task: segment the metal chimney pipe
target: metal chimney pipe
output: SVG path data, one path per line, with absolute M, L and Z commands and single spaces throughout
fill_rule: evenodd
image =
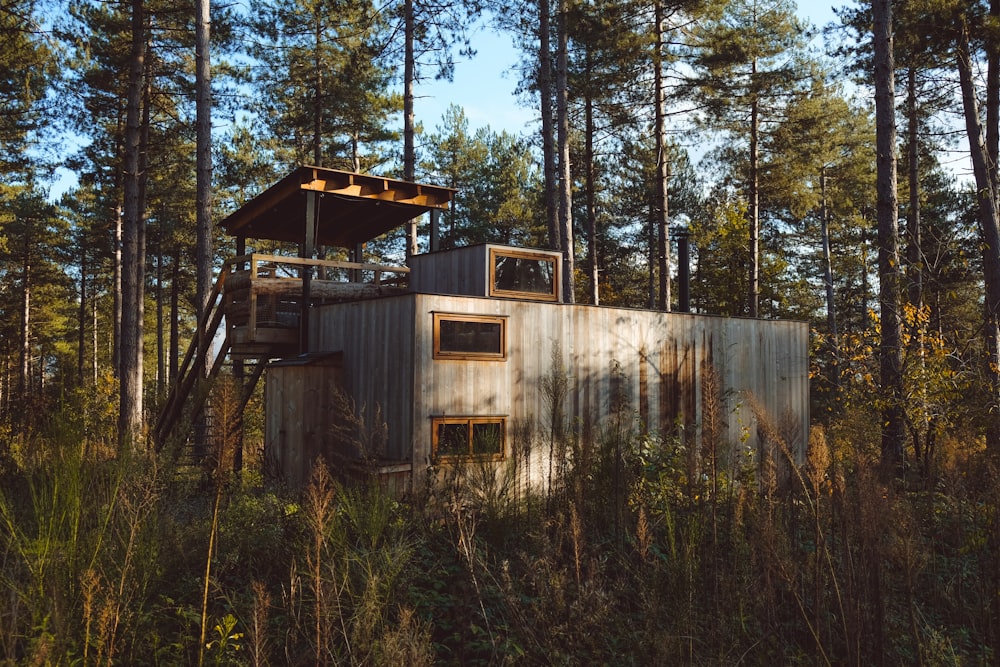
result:
M 678 227 L 675 231 L 678 249 L 678 312 L 690 312 L 690 263 L 689 230 L 683 227 Z

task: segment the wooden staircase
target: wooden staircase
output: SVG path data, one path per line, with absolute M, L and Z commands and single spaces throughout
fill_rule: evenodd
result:
M 198 459 L 212 452 L 214 438 L 223 436 L 213 422 L 209 398 L 212 388 L 233 351 L 232 337 L 228 327 L 221 344 L 213 350 L 213 345 L 220 327 L 225 319 L 226 301 L 223 297 L 228 272 L 222 272 L 209 299 L 209 306 L 198 325 L 198 331 L 204 332 L 202 337 L 195 336 L 190 343 L 171 389 L 157 419 L 153 433 L 155 445 L 159 451 L 169 444 L 189 444 L 191 458 Z M 261 347 L 255 364 L 248 377 L 243 373 L 234 373 L 234 377 L 242 375 L 238 408 L 240 415 L 248 402 L 268 360 L 280 349 Z M 206 373 L 206 365 L 214 350 L 215 356 Z
M 340 301 L 353 301 L 409 291 L 405 281 L 409 268 L 316 259 L 250 254 L 227 261 L 214 287 L 197 329 L 202 335 L 193 337 L 154 427 L 153 435 L 156 448 L 187 445 L 194 458 L 213 452 L 213 438 L 222 437 L 221 425 L 212 425 L 209 396 L 226 362 L 233 363 L 233 376 L 239 385 L 237 412 L 241 416 L 269 360 L 311 351 L 301 331 L 309 306 Z M 254 360 L 250 373 L 242 372 L 244 360 Z M 215 344 L 224 322 L 221 344 Z

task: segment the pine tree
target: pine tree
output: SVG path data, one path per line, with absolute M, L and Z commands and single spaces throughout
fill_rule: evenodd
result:
M 52 120 L 56 109 L 46 104 L 46 94 L 58 74 L 57 55 L 50 47 L 51 42 L 41 28 L 36 0 L 13 0 L 4 4 L 0 13 L 0 108 L 4 109 L 0 117 L 0 182 L 25 182 L 25 171 L 38 160 L 29 157 L 26 151 L 45 129 L 47 122 Z
M 399 96 L 389 93 L 390 73 L 385 62 L 385 21 L 370 2 L 345 2 L 341 0 L 310 0 L 306 3 L 277 0 L 273 3 L 258 7 L 251 26 L 261 39 L 250 51 L 260 62 L 255 75 L 256 91 L 274 159 L 286 169 L 305 164 L 364 172 L 379 167 L 387 158 L 382 149 L 394 136 L 387 124 L 388 117 L 399 110 Z
M 749 283 L 745 314 L 755 318 L 759 313 L 760 289 L 760 245 L 761 227 L 760 202 L 763 185 L 760 178 L 761 152 L 764 136 L 784 114 L 793 92 L 802 85 L 801 66 L 805 29 L 794 13 L 794 6 L 786 0 L 731 0 L 722 7 L 718 16 L 697 25 L 693 31 L 689 45 L 694 73 L 687 86 L 688 95 L 701 110 L 701 127 L 719 130 L 736 140 L 743 167 L 743 184 L 747 205 L 749 244 Z
M 790 259 L 807 282 L 819 277 L 824 287 L 826 348 L 819 362 L 826 367 L 827 387 L 835 392 L 839 375 L 839 326 L 835 284 L 839 278 L 834 271 L 835 263 L 860 241 L 852 234 L 855 221 L 874 205 L 870 194 L 874 188 L 874 127 L 867 111 L 848 103 L 839 86 L 829 85 L 823 72 L 817 71 L 809 88 L 797 94 L 785 117 L 766 138 L 761 173 L 770 186 L 763 192 L 763 205 L 787 226 L 783 233 L 796 239 L 792 246 L 807 249 L 804 256 Z
M 0 320 L 9 323 L 4 336 L 18 345 L 5 350 L 17 359 L 17 376 L 11 414 L 2 415 L 2 420 L 17 425 L 22 433 L 28 433 L 46 413 L 46 406 L 65 389 L 72 386 L 74 374 L 67 355 L 58 360 L 57 354 L 65 354 L 70 349 L 64 345 L 72 316 L 71 285 L 62 267 L 67 259 L 67 232 L 65 222 L 37 187 L 23 186 L 8 191 L 9 196 L 0 208 L 0 235 L 7 239 L 0 250 L 0 281 L 5 287 L 0 293 Z M 56 381 L 50 382 L 57 369 L 62 374 Z
M 525 245 L 537 245 L 544 242 L 543 222 L 538 217 L 536 201 L 541 188 L 540 178 L 527 142 L 506 132 L 497 134 L 488 128 L 482 128 L 472 135 L 468 135 L 468 123 L 461 109 L 452 106 L 445 115 L 443 127 L 429 137 L 432 150 L 424 169 L 440 183 L 458 189 L 450 210 L 442 216 L 442 247 L 452 247 L 483 242 Z
M 880 330 L 879 360 L 880 364 L 880 386 L 883 393 L 882 416 L 882 466 L 884 475 L 893 475 L 900 471 L 903 463 L 903 442 L 905 435 L 902 376 L 900 268 L 898 245 L 898 227 L 894 66 L 892 36 L 892 0 L 872 0 L 875 59 L 874 64 L 874 82 L 876 109 L 877 205 Z

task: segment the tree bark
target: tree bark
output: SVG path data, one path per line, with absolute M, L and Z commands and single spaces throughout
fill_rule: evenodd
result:
M 415 131 L 415 114 L 414 110 L 416 69 L 414 43 L 415 37 L 415 18 L 413 0 L 404 0 L 404 94 L 403 98 L 404 106 L 404 128 L 403 179 L 410 182 L 415 182 L 416 178 Z M 418 250 L 417 225 L 416 219 L 408 222 L 407 233 L 407 258 L 417 254 Z
M 538 0 L 539 18 L 538 87 L 539 85 L 543 164 L 544 195 L 550 249 L 556 250 L 561 249 L 556 182 L 555 137 L 552 103 L 552 71 L 550 37 L 550 18 L 551 10 L 549 0 Z
M 759 248 L 760 226 L 759 203 L 759 144 L 760 122 L 760 101 L 754 93 L 751 106 L 749 158 L 749 200 L 750 250 L 751 258 L 750 277 L 749 312 L 749 316 L 755 318 L 759 316 L 760 285 L 760 257 Z M 756 75 L 757 64 L 754 60 L 752 67 L 752 76 Z
M 142 223 L 140 154 L 142 149 L 141 112 L 145 66 L 145 16 L 143 0 L 132 0 L 131 35 L 131 50 L 129 62 L 124 165 L 124 195 L 122 249 L 122 301 L 119 443 L 121 447 L 127 448 L 138 444 L 143 424 L 142 365 L 142 340 L 143 336 L 141 292 L 143 268 L 140 264 L 141 227 Z
M 588 95 L 585 104 L 585 150 L 587 229 L 588 261 L 587 269 L 589 277 L 590 300 L 593 305 L 599 305 L 600 301 L 599 290 L 599 274 L 596 206 L 594 153 L 593 142 L 594 129 L 593 106 L 593 99 Z M 588 69 L 589 67 L 589 52 L 588 54 Z
M 984 327 L 988 354 L 986 374 L 990 383 L 990 397 L 986 412 L 988 416 L 986 439 L 988 449 L 993 452 L 1000 452 L 1000 290 L 1000 215 L 998 211 L 997 195 L 991 170 L 986 142 L 981 125 L 974 81 L 968 28 L 963 15 L 960 19 L 959 34 L 956 47 L 956 55 L 966 127 L 975 181 L 983 254 L 984 277 L 986 296 L 985 300 Z
M 200 374 L 204 374 L 209 366 L 208 358 L 208 347 L 210 343 L 204 330 L 204 320 L 210 306 L 208 302 L 212 287 L 213 270 L 212 241 L 212 165 L 211 108 L 212 104 L 210 50 L 210 0 L 196 0 L 197 19 L 196 24 L 196 211 L 197 238 L 196 243 L 196 303 L 199 345 L 197 362 Z
M 918 142 L 919 122 L 917 105 L 916 68 L 910 67 L 907 74 L 907 127 L 908 177 L 907 263 L 908 280 L 907 285 L 908 302 L 917 309 L 922 305 L 923 277 L 921 246 L 921 237 Z
M 879 351 L 881 392 L 884 403 L 882 408 L 881 461 L 884 475 L 893 476 L 901 472 L 905 431 L 903 403 L 900 301 L 900 269 L 898 239 L 898 214 L 894 66 L 892 35 L 892 0 L 872 0 L 874 34 L 875 64 L 874 78 L 876 110 L 878 271 L 880 280 L 879 296 L 881 324 L 881 337 Z
M 574 242 L 572 208 L 572 178 L 569 131 L 568 50 L 568 11 L 567 0 L 560 0 L 557 21 L 558 55 L 556 91 L 557 95 L 557 120 L 559 159 L 559 208 L 560 248 L 563 254 L 563 302 L 568 303 L 575 303 L 574 286 Z
M 653 55 L 655 110 L 655 126 L 657 153 L 656 161 L 657 165 L 657 248 L 659 285 L 658 308 L 663 311 L 669 311 L 671 302 L 670 285 L 669 216 L 668 200 L 670 171 L 666 154 L 666 95 L 662 67 L 662 57 L 664 45 L 663 16 L 662 2 L 656 1 L 655 6 L 655 50 Z

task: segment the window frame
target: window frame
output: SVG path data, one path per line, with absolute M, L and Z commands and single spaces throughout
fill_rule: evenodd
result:
M 557 256 L 546 253 L 499 248 L 490 248 L 489 265 L 489 295 L 493 297 L 525 299 L 538 301 L 555 302 L 560 301 L 560 263 Z M 528 259 L 549 262 L 552 266 L 552 291 L 548 293 L 500 289 L 496 287 L 496 268 L 498 256 L 520 259 Z
M 468 360 L 491 361 L 507 361 L 507 323 L 508 317 L 504 315 L 490 315 L 451 313 L 446 312 L 433 312 L 433 360 Z M 440 330 L 442 321 L 478 322 L 496 324 L 500 324 L 500 352 L 451 351 L 441 349 L 441 339 Z
M 467 461 L 501 461 L 505 459 L 507 446 L 506 416 L 432 416 L 431 421 L 431 454 L 434 461 L 443 463 Z M 439 426 L 447 424 L 465 424 L 467 431 L 469 451 L 464 454 L 438 454 L 439 442 Z M 489 453 L 476 453 L 473 439 L 474 426 L 483 424 L 494 424 L 500 427 L 500 451 Z

